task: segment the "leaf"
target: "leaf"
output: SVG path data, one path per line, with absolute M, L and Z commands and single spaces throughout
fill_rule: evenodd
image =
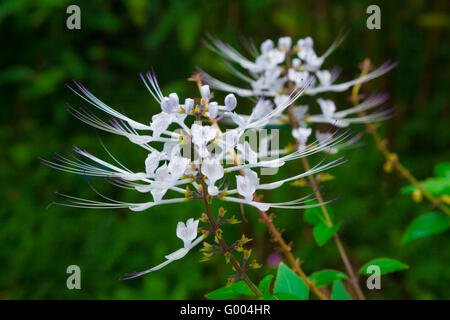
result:
M 367 272 L 367 268 L 372 265 L 377 265 L 380 269 L 380 274 L 383 275 L 392 272 L 400 270 L 409 268 L 409 266 L 398 261 L 390 258 L 379 258 L 372 260 L 367 263 L 359 270 L 359 274 L 369 275 L 372 274 Z
M 274 288 L 274 295 L 276 296 L 281 293 L 291 294 L 297 297 L 302 300 L 307 300 L 309 295 L 309 288 L 300 277 L 296 275 L 294 271 L 287 267 L 284 263 L 280 263 L 278 268 L 277 277 Z
M 307 223 L 315 225 L 322 222 L 322 223 L 326 223 L 326 220 L 322 211 L 321 207 L 313 207 L 311 208 L 307 208 L 305 211 L 304 219 Z M 331 207 L 325 205 L 327 211 L 332 222 L 334 217 L 334 213 Z M 314 202 L 315 204 L 318 202 Z
M 270 285 L 274 277 L 273 275 L 268 275 L 264 277 L 259 284 L 259 288 L 260 290 L 264 295 L 269 294 L 270 294 L 269 289 L 270 289 Z
M 214 299 L 230 299 L 235 298 L 241 296 L 248 296 L 255 297 L 254 293 L 253 293 L 244 281 L 240 281 L 234 283 L 227 287 L 223 287 L 209 293 L 205 295 L 207 298 Z
M 334 300 L 351 300 L 350 296 L 349 295 L 346 291 L 343 285 L 341 280 L 337 280 L 339 281 L 334 282 L 332 289 L 331 299 Z
M 269 294 L 265 294 L 264 296 L 258 299 L 259 300 L 277 300 L 277 298 L 273 295 Z
M 402 241 L 403 244 L 409 243 L 411 241 L 430 236 L 431 235 L 440 233 L 444 232 L 449 229 L 450 225 L 450 218 L 444 214 L 436 212 L 431 212 L 418 217 L 412 221 L 412 222 L 407 228 Z
M 327 269 L 325 270 L 318 271 L 312 274 L 309 278 L 310 281 L 313 282 L 316 287 L 320 287 L 328 285 L 336 281 L 341 280 L 347 278 L 347 276 L 343 273 L 338 271 Z
M 445 162 L 437 164 L 434 171 L 435 172 L 435 176 L 438 177 L 443 178 L 450 179 L 450 162 Z
M 425 190 L 434 196 L 446 195 L 450 195 L 450 178 L 444 178 L 439 177 L 435 178 L 429 178 L 419 184 L 425 189 Z M 401 192 L 404 194 L 410 194 L 415 191 L 414 190 L 418 189 L 414 186 L 413 185 L 402 188 Z
M 323 246 L 333 235 L 333 234 L 339 230 L 340 226 L 339 224 L 336 224 L 330 227 L 324 223 L 319 223 L 314 227 L 313 232 L 315 239 L 319 246 Z
M 275 295 L 268 294 L 264 295 L 265 296 L 258 299 L 260 300 L 300 300 L 299 297 L 296 296 L 291 294 L 285 293 L 279 293 Z
M 273 296 L 278 300 L 304 300 L 302 299 L 301 299 L 297 296 L 292 294 L 286 293 L 277 293 Z

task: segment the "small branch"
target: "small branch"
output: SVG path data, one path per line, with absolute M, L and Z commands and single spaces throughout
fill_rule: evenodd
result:
M 266 225 L 274 240 L 278 243 L 279 247 L 286 259 L 290 264 L 292 269 L 305 283 L 310 289 L 319 299 L 324 300 L 328 300 L 328 297 L 310 282 L 307 276 L 302 269 L 300 265 L 300 260 L 295 258 L 291 251 L 291 247 L 285 242 L 281 234 L 272 222 L 272 218 L 264 212 L 258 210 L 261 217 L 262 222 Z
M 400 174 L 404 178 L 411 184 L 421 191 L 425 198 L 430 201 L 433 206 L 437 206 L 445 213 L 450 216 L 450 209 L 438 199 L 425 190 L 421 183 L 418 180 L 399 160 L 397 155 L 393 153 L 388 149 L 386 141 L 381 137 L 377 130 L 377 125 L 365 121 L 367 132 L 371 134 L 378 148 L 383 154 L 387 162 L 394 159 L 393 166 Z M 361 87 L 361 82 L 353 86 L 351 98 L 353 105 L 359 104 L 359 91 Z M 370 60 L 366 58 L 361 65 L 361 72 L 360 77 L 366 75 L 372 67 Z M 360 113 L 359 116 L 364 116 L 364 113 Z
M 262 297 L 264 296 L 258 288 L 250 279 L 246 273 L 241 267 L 239 263 L 232 254 L 230 248 L 225 241 L 221 235 L 220 239 L 218 236 L 218 241 L 224 252 L 230 252 L 230 261 L 236 271 L 256 296 L 258 298 Z M 202 175 L 202 181 L 201 183 L 203 196 L 203 200 L 205 207 L 206 213 L 208 217 L 208 221 L 213 229 L 217 229 L 217 225 L 213 216 L 210 205 L 208 201 L 208 196 L 206 183 L 204 181 Z

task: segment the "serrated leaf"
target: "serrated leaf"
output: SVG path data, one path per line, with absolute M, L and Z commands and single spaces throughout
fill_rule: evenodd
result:
M 326 269 L 324 270 L 318 271 L 312 274 L 309 278 L 310 281 L 313 282 L 316 287 L 320 287 L 328 285 L 334 282 L 339 280 L 346 279 L 347 277 L 344 273 L 334 270 Z
M 274 288 L 274 295 L 277 296 L 277 294 L 284 293 L 293 295 L 297 297 L 302 300 L 307 300 L 309 295 L 309 288 L 299 276 L 293 271 L 283 263 L 280 263 L 278 270 Z
M 432 235 L 444 232 L 449 229 L 450 225 L 450 218 L 444 214 L 436 212 L 432 212 L 423 215 L 413 220 L 406 230 L 403 239 L 402 243 L 405 244 L 417 239 L 423 238 Z
M 367 272 L 367 268 L 370 266 L 375 265 L 379 267 L 380 269 L 380 274 L 382 275 L 396 271 L 405 269 L 409 268 L 409 266 L 398 261 L 390 258 L 378 258 L 373 260 L 372 260 L 367 263 L 359 270 L 359 274 L 369 275 L 372 273 Z
M 227 287 L 223 287 L 209 293 L 205 295 L 207 298 L 214 299 L 230 299 L 242 296 L 246 296 L 255 297 L 254 293 L 253 293 L 244 281 L 240 281 L 234 283 Z
M 314 227 L 313 232 L 315 239 L 319 246 L 323 246 L 333 235 L 335 233 L 339 230 L 340 226 L 339 224 L 336 224 L 330 227 L 328 226 L 324 223 L 319 223 Z
M 259 284 L 259 288 L 260 290 L 264 295 L 269 294 L 270 294 L 269 289 L 270 289 L 270 285 L 274 277 L 273 275 L 268 275 L 264 277 Z
M 334 282 L 332 289 L 331 299 L 334 300 L 351 300 L 351 299 L 349 295 L 346 291 L 344 286 L 343 285 L 341 280 L 339 280 Z

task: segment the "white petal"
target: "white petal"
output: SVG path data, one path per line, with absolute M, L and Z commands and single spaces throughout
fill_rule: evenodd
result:
M 178 260 L 184 257 L 189 251 L 189 249 L 184 248 L 180 248 L 180 249 L 170 254 L 165 256 L 165 258 L 171 261 Z

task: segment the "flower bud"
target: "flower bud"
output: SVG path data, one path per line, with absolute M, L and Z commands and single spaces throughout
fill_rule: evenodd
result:
M 299 68 L 301 64 L 301 60 L 297 58 L 294 58 L 292 61 L 292 67 L 296 69 L 298 69 Z
M 209 85 L 203 85 L 202 87 L 201 85 L 200 91 L 203 98 L 207 101 L 209 101 L 210 97 L 210 89 Z
M 234 110 L 237 104 L 237 102 L 236 98 L 234 94 L 228 94 L 225 98 L 224 103 L 227 110 L 227 111 L 231 111 L 230 112 Z
M 165 97 L 162 99 L 161 106 L 162 111 L 169 114 L 172 113 L 173 109 L 172 108 L 172 103 L 169 98 Z
M 187 114 L 191 114 L 191 113 L 193 109 L 194 104 L 194 100 L 190 98 L 187 98 L 185 101 L 184 107 L 186 115 Z
M 209 103 L 209 118 L 212 119 L 216 118 L 218 114 L 218 103 L 216 102 L 213 102 Z

